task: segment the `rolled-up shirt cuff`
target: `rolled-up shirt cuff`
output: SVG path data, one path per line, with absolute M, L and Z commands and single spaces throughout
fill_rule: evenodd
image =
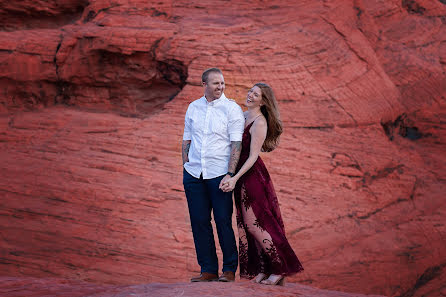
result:
M 191 140 L 191 134 L 189 133 L 184 133 L 183 136 L 183 140 Z
M 237 133 L 231 133 L 230 136 L 230 141 L 242 141 L 242 138 L 243 134 Z

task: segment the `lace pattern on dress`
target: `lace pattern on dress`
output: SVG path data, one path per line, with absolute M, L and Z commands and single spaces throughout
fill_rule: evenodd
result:
M 237 211 L 237 224 L 239 232 L 239 249 L 240 271 L 241 276 L 251 277 L 261 272 L 266 273 L 270 273 L 271 266 L 281 265 L 281 261 L 276 248 L 270 235 L 262 225 L 260 220 L 255 215 L 250 205 L 251 200 L 247 195 L 245 186 L 242 183 L 240 201 L 243 207 Z M 252 249 L 255 253 L 257 260 L 257 266 L 258 272 L 252 274 L 252 269 L 249 269 L 249 258 L 248 249 Z

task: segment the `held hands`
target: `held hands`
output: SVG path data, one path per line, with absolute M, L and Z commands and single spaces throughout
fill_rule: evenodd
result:
M 229 175 L 225 175 L 225 176 L 221 181 L 219 187 L 223 192 L 228 192 L 232 191 L 235 187 L 237 180 L 235 177 L 230 177 Z

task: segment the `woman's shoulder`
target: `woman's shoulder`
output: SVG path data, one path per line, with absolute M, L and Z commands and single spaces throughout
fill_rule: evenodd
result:
M 255 119 L 254 124 L 254 125 L 262 127 L 263 126 L 267 126 L 267 122 L 265 117 L 262 113 L 262 115 L 259 115 L 258 118 Z
M 262 115 L 259 116 L 259 117 L 255 119 L 252 125 L 251 130 L 253 129 L 256 130 L 267 130 L 267 123 L 266 118 Z

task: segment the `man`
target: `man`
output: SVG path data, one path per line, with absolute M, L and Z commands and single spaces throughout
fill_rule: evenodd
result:
M 234 175 L 240 155 L 242 138 L 244 127 L 244 117 L 241 109 L 236 102 L 225 97 L 224 93 L 225 85 L 222 72 L 217 68 L 210 68 L 202 73 L 202 84 L 204 88 L 204 96 L 190 104 L 186 113 L 182 147 L 183 171 L 183 182 L 188 205 L 198 264 L 202 267 L 200 276 L 192 278 L 191 282 L 222 281 L 234 281 L 238 262 L 238 256 L 234 234 L 232 227 L 232 215 L 233 209 L 232 192 L 223 192 L 220 188 L 225 181 Z M 211 221 L 211 211 L 213 211 L 218 236 L 223 255 L 223 274 L 218 278 L 218 262 Z

